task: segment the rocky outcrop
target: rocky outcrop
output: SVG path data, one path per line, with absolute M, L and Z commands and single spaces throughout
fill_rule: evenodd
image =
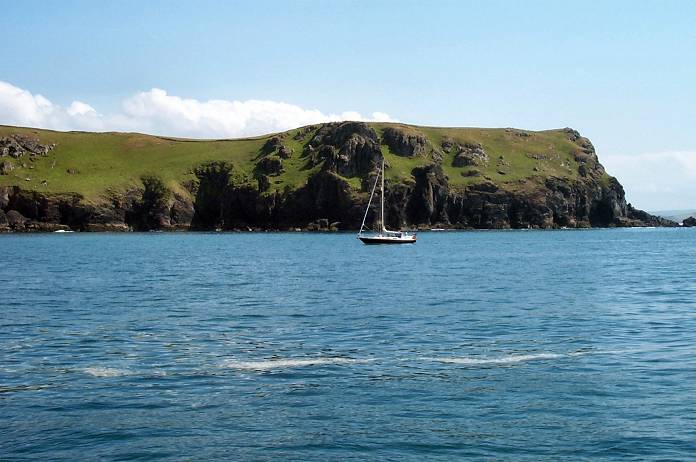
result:
M 283 146 L 282 141 L 282 136 L 276 135 L 268 139 L 264 144 L 261 149 L 262 155 L 266 155 L 274 153 Z
M 448 153 L 452 152 L 453 148 L 457 145 L 453 139 L 449 137 L 443 137 L 441 141 L 441 146 L 442 150 L 446 153 Z
M 505 128 L 505 132 L 521 138 L 527 138 L 532 136 L 533 134 L 527 131 L 508 127 L 509 128 Z M 566 128 L 565 131 L 571 130 L 575 132 L 574 130 Z
M 663 227 L 673 227 L 678 226 L 678 223 L 662 217 L 651 215 L 644 211 L 636 209 L 630 204 L 627 204 L 626 209 L 626 217 L 621 220 L 623 226 L 640 226 Z
M 0 187 L 0 208 L 8 219 L 8 227 L 14 231 L 52 231 L 70 229 L 80 231 L 136 231 L 189 229 L 193 216 L 193 204 L 191 200 L 179 194 L 172 194 L 159 179 L 152 177 L 143 177 L 143 188 L 120 193 L 113 193 L 98 204 L 85 200 L 78 194 L 46 194 L 34 191 L 25 191 L 18 187 Z M 4 228 L 0 222 L 0 229 Z
M 283 144 L 283 135 L 277 135 L 268 139 L 261 148 L 261 154 L 256 162 L 254 174 L 261 190 L 266 190 L 270 185 L 270 180 L 266 177 L 271 176 L 276 176 L 280 174 L 284 171 L 283 166 L 283 159 L 289 159 L 294 151 Z
M 381 157 L 381 152 L 379 138 L 374 129 L 362 122 L 341 122 L 323 125 L 305 147 L 304 155 L 308 157 L 311 166 L 322 164 L 324 170 L 335 172 L 342 176 L 349 177 L 365 175 L 371 171 Z
M 317 126 L 311 125 L 303 127 L 302 127 L 298 129 L 296 133 L 293 137 L 294 140 L 299 141 L 305 141 L 305 140 L 309 134 L 310 134 L 317 129 Z
M 283 164 L 282 160 L 279 156 L 275 155 L 269 155 L 260 159 L 257 163 L 257 171 L 262 174 L 267 175 L 278 175 L 283 172 Z
M 390 149 L 394 154 L 407 157 L 422 156 L 426 155 L 428 151 L 428 140 L 424 135 L 416 130 L 410 129 L 406 129 L 399 127 L 388 127 L 383 130 L 383 141 Z
M 283 144 L 283 136 L 277 135 L 270 138 L 266 141 L 262 147 L 261 152 L 263 156 L 275 155 L 283 159 L 287 159 L 291 157 L 293 153 L 292 149 L 289 148 Z
M 24 229 L 26 224 L 28 221 L 23 215 L 15 210 L 11 210 L 6 213 L 6 218 L 8 226 L 13 230 L 17 230 Z
M 256 162 L 254 172 L 254 176 L 257 182 L 260 191 L 265 191 L 269 189 L 271 182 L 268 176 L 276 176 L 284 173 L 283 162 L 293 156 L 293 150 L 283 144 L 284 135 L 275 135 L 268 139 L 261 148 L 261 153 Z
M 100 231 L 121 229 L 126 231 L 125 220 L 125 212 L 114 203 L 106 203 L 102 206 L 97 206 L 83 201 L 81 196 L 74 194 L 59 194 L 49 195 L 34 191 L 25 191 L 18 187 L 0 187 L 0 205 L 5 211 L 8 217 L 15 216 L 10 226 L 16 231 L 52 231 L 60 229 L 71 229 L 87 231 Z M 20 216 L 25 218 L 19 220 Z
M 42 156 L 47 155 L 56 145 L 44 145 L 40 143 L 38 139 L 18 134 L 14 134 L 6 137 L 0 137 L 0 157 L 7 156 L 15 158 L 19 158 L 26 154 Z
M 447 146 L 449 150 L 456 149 L 457 153 L 453 159 L 452 166 L 457 167 L 476 166 L 480 166 L 488 164 L 489 158 L 484 149 L 481 143 L 466 143 L 462 145 Z
M 9 174 L 13 169 L 14 171 L 14 165 L 9 161 L 3 161 L 1 162 L 0 163 L 0 175 L 5 175 Z
M 687 227 L 696 227 L 696 218 L 695 218 L 692 216 L 690 216 L 682 221 L 682 226 Z
M 386 127 L 383 131 L 382 138 L 382 142 L 388 147 L 390 152 L 399 156 L 412 158 L 415 157 L 422 157 L 436 163 L 441 163 L 443 159 L 443 153 L 432 145 L 423 133 L 412 127 L 394 126 L 396 127 Z

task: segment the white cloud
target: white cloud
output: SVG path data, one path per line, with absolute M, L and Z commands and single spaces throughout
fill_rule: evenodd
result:
M 36 95 L 8 83 L 0 81 L 0 124 L 28 126 L 61 130 L 118 131 L 133 131 L 152 134 L 186 137 L 219 138 L 251 136 L 280 131 L 316 123 L 345 120 L 378 121 L 396 121 L 387 114 L 378 111 L 367 117 L 352 111 L 327 114 L 315 109 L 307 109 L 288 103 L 264 100 L 231 101 L 227 100 L 215 100 L 203 101 L 171 95 L 164 90 L 156 88 L 134 94 L 123 101 L 119 113 L 101 114 L 86 102 L 74 101 L 66 108 L 57 105 L 40 95 Z
M 696 151 L 665 151 L 667 152 L 646 153 L 629 155 L 623 154 L 601 156 L 600 160 L 610 174 L 614 174 L 625 188 L 628 200 L 638 207 L 643 209 L 656 211 L 665 210 L 691 209 L 696 208 Z
M 66 111 L 68 115 L 72 116 L 89 115 L 98 115 L 95 109 L 89 105 L 85 103 L 78 101 L 73 101 Z
M 27 124 L 37 124 L 50 117 L 54 109 L 54 105 L 41 95 L 33 95 L 29 92 L 14 86 L 5 82 L 0 81 L 0 120 L 10 123 L 17 121 L 21 121 Z

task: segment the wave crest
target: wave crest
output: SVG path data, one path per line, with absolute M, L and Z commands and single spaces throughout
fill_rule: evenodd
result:
M 86 374 L 91 375 L 95 377 L 115 377 L 127 375 L 129 374 L 129 371 L 122 369 L 106 367 L 89 367 L 81 370 Z
M 508 364 L 512 364 L 522 362 L 540 360 L 548 360 L 575 357 L 591 353 L 590 351 L 578 351 L 563 354 L 555 353 L 545 353 L 527 354 L 513 355 L 489 358 L 473 357 L 460 357 L 438 358 L 424 358 L 430 360 L 444 363 L 466 365 Z M 594 352 L 599 354 L 608 352 Z
M 241 370 L 253 370 L 262 371 L 274 369 L 280 369 L 323 365 L 334 365 L 360 363 L 361 361 L 357 359 L 338 357 L 320 357 L 318 358 L 294 358 L 282 359 L 283 358 L 254 361 L 242 361 L 231 359 L 224 361 L 221 366 L 223 367 Z

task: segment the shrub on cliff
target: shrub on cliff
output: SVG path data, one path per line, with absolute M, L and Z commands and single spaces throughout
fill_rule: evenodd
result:
M 168 205 L 173 195 L 161 178 L 150 174 L 146 174 L 141 177 L 143 188 L 142 193 L 140 198 L 134 200 L 132 211 L 126 213 L 126 220 L 134 229 L 139 230 L 160 229 L 169 226 L 169 214 Z
M 142 199 L 144 205 L 149 208 L 160 208 L 166 206 L 171 197 L 171 192 L 164 183 L 161 178 L 153 175 L 145 175 L 141 177 L 144 188 Z

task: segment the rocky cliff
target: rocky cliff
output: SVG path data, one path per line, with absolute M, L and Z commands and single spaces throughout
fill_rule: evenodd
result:
M 0 230 L 25 231 L 79 230 L 83 231 L 212 230 L 358 229 L 380 159 L 384 156 L 387 164 L 386 206 L 388 225 L 393 228 L 534 228 L 640 226 L 671 226 L 675 224 L 630 207 L 620 183 L 605 172 L 590 141 L 571 129 L 537 132 L 509 129 L 443 129 L 392 124 L 345 122 L 306 127 L 267 137 L 235 141 L 193 141 L 120 134 L 71 134 L 4 127 L 0 141 Z M 100 153 L 99 136 L 104 137 L 104 153 Z

